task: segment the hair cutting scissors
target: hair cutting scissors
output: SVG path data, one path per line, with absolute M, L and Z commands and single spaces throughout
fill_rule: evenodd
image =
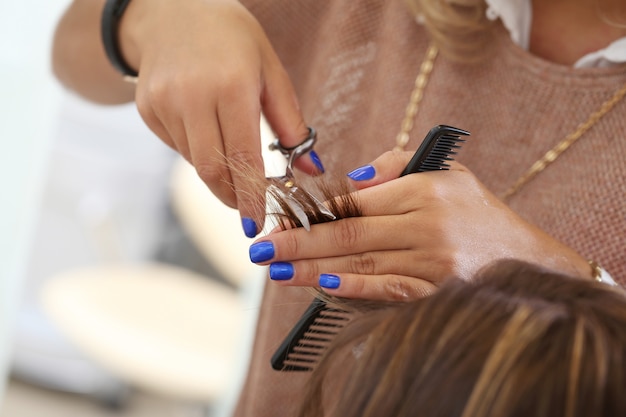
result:
M 269 146 L 269 150 L 278 150 L 287 160 L 285 175 L 276 177 L 269 177 L 270 183 L 268 188 L 270 193 L 278 196 L 287 204 L 304 228 L 310 232 L 310 225 L 324 221 L 334 220 L 337 217 L 320 201 L 316 197 L 299 186 L 296 181 L 293 169 L 293 165 L 296 159 L 310 151 L 313 147 L 317 139 L 316 131 L 312 128 L 308 127 L 309 132 L 304 141 L 294 147 L 286 148 L 280 144 L 279 139 L 275 139 Z M 321 215 L 324 219 L 319 219 Z

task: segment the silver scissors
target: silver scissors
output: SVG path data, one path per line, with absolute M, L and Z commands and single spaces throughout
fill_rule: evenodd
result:
M 278 150 L 287 160 L 286 172 L 284 176 L 273 177 L 267 178 L 272 181 L 269 187 L 272 193 L 279 196 L 286 203 L 296 216 L 304 228 L 310 232 L 311 220 L 315 223 L 319 223 L 319 215 L 323 216 L 325 221 L 335 220 L 336 216 L 321 202 L 313 195 L 297 185 L 293 169 L 293 165 L 296 159 L 310 151 L 313 147 L 317 139 L 316 131 L 312 128 L 308 127 L 309 132 L 304 141 L 294 147 L 286 148 L 280 144 L 279 139 L 275 139 L 269 146 L 269 150 Z M 310 216 L 315 218 L 309 219 Z

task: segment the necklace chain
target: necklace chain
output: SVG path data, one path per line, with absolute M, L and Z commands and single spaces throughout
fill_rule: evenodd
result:
M 596 110 L 590 115 L 586 121 L 578 125 L 578 127 L 564 138 L 532 165 L 527 170 L 501 197 L 504 201 L 505 200 L 516 194 L 519 190 L 559 157 L 565 151 L 581 137 L 605 115 L 612 110 L 615 105 L 626 95 L 626 84 L 617 90 L 611 98 L 606 101 Z
M 499 197 L 505 201 L 516 194 L 537 175 L 553 162 L 582 136 L 626 96 L 626 83 L 607 100 L 589 116 L 587 120 L 579 125 L 556 145 L 535 162 Z M 402 121 L 400 130 L 396 138 L 396 145 L 393 150 L 404 151 L 409 139 L 409 134 L 413 127 L 415 118 L 421 101 L 439 50 L 431 44 L 420 67 L 419 73 L 415 80 L 415 84 L 405 111 L 405 115 Z
M 411 94 L 409 102 L 405 110 L 405 115 L 401 124 L 401 128 L 396 138 L 396 145 L 393 150 L 403 151 L 408 143 L 410 132 L 413 128 L 415 117 L 418 111 L 420 102 L 421 102 L 425 88 L 429 80 L 430 74 L 434 66 L 434 62 L 438 54 L 438 48 L 431 44 L 429 46 L 424 59 L 422 63 L 418 74 L 415 80 L 414 87 Z

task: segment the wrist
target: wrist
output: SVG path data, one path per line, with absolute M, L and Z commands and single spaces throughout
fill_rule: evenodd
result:
M 575 250 L 554 238 L 538 228 L 535 231 L 537 239 L 535 242 L 533 253 L 539 263 L 551 269 L 571 276 L 589 280 L 595 279 L 596 272 L 590 264 L 588 259 L 580 254 Z
M 564 272 L 568 272 L 574 276 L 578 276 L 584 279 L 597 281 L 609 285 L 617 285 L 616 283 L 609 273 L 599 265 L 596 261 L 587 259 L 582 256 L 570 248 L 566 247 L 565 246 L 566 252 L 564 252 L 566 256 L 562 258 L 563 264 L 562 264 L 565 268 L 569 268 L 570 272 L 566 269 L 561 268 Z

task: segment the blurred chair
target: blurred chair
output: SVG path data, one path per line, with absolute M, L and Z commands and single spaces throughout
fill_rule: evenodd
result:
M 241 331 L 244 319 L 243 303 L 232 289 L 183 268 L 162 264 L 116 265 L 77 269 L 54 277 L 44 287 L 42 293 L 44 308 L 70 339 L 88 355 L 110 371 L 139 388 L 178 399 L 207 404 L 219 398 L 232 383 L 231 378 L 239 350 L 236 345 L 241 339 Z
M 44 313 L 39 296 L 40 289 L 53 276 L 78 267 L 114 263 L 132 263 L 150 261 L 161 247 L 168 213 L 168 180 L 176 153 L 157 140 L 143 122 L 134 105 L 100 106 L 85 101 L 64 90 L 51 117 L 54 123 L 50 131 L 50 143 L 46 150 L 46 163 L 41 166 L 44 179 L 37 201 L 24 210 L 35 214 L 22 265 L 16 272 L 23 282 L 19 299 L 14 301 L 17 306 L 11 349 L 11 373 L 14 378 L 46 388 L 88 396 L 107 405 L 115 406 L 124 401 L 128 385 L 84 355 Z M 11 227 L 3 231 L 11 235 Z
M 238 212 L 225 206 L 204 185 L 191 165 L 179 158 L 172 171 L 170 185 L 171 204 L 177 218 L 190 239 L 207 260 L 231 285 L 226 284 L 179 266 L 151 262 L 131 263 L 114 263 L 68 270 L 47 280 L 41 291 L 44 308 L 55 323 L 85 354 L 106 369 L 134 386 L 178 399 L 208 405 L 225 401 L 233 401 L 246 368 L 258 306 L 265 279 L 265 269 L 249 262 L 247 249 L 252 240 L 244 237 Z M 264 156 L 269 171 L 284 169 L 284 158 L 279 154 L 265 151 Z M 263 142 L 269 143 L 272 134 L 266 124 L 261 122 Z

